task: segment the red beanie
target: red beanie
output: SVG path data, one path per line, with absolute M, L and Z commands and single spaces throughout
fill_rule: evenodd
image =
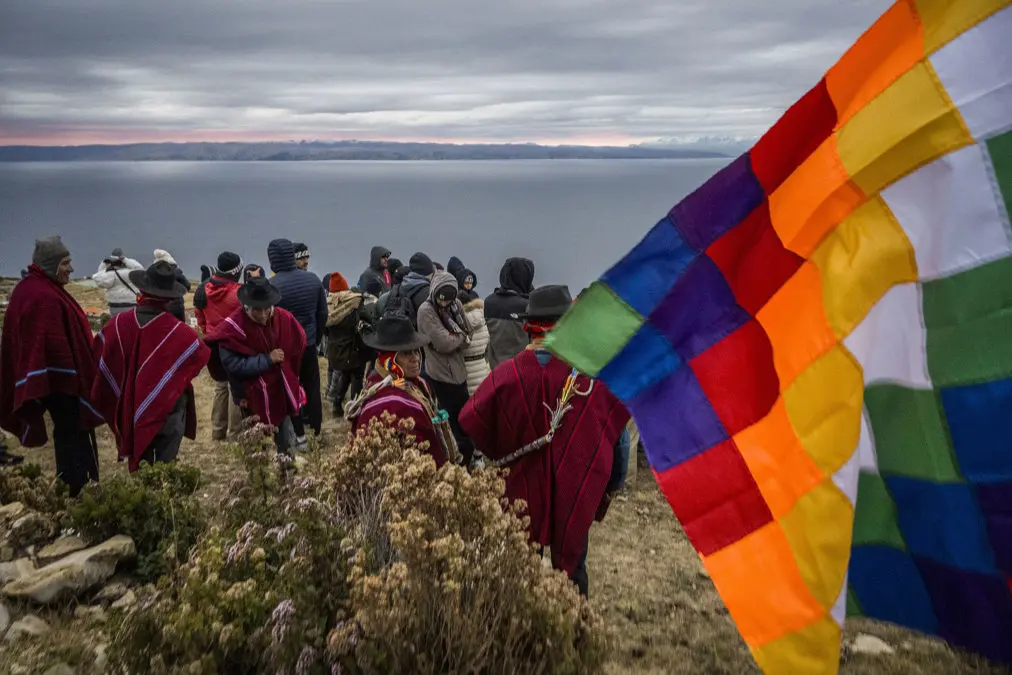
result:
M 349 290 L 349 285 L 343 276 L 339 272 L 334 272 L 330 275 L 329 282 L 329 293 L 335 293 Z

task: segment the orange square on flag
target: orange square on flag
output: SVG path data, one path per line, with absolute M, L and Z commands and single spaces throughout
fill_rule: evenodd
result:
M 825 236 L 856 209 L 865 199 L 865 195 L 851 180 L 838 154 L 836 136 L 831 135 L 795 170 L 769 198 L 770 213 L 772 225 L 787 249 L 807 258 Z
M 768 335 L 773 349 L 773 358 L 782 393 L 791 385 L 800 373 L 833 347 L 838 341 L 829 324 L 824 306 L 821 277 L 818 270 L 812 262 L 805 262 L 755 316 Z
M 809 625 L 827 614 L 811 593 L 799 571 L 786 536 L 778 523 L 772 522 L 741 540 L 704 559 L 704 564 L 743 638 L 750 647 L 756 648 Z
M 844 55 L 827 73 L 826 78 L 830 95 L 838 111 L 837 129 L 924 57 L 922 25 L 910 0 L 902 0 L 893 5 Z
M 761 421 L 736 435 L 733 439 L 774 518 L 778 520 L 789 512 L 795 505 L 800 497 L 820 484 L 825 477 L 801 444 L 790 422 L 783 399 L 777 400 L 769 414 Z

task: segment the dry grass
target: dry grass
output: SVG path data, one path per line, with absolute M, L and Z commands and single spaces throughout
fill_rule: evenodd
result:
M 698 558 L 646 469 L 639 471 L 639 483 L 614 502 L 605 521 L 592 528 L 588 563 L 591 597 L 610 627 L 612 652 L 606 672 L 614 674 L 638 673 L 644 675 L 709 673 L 735 675 L 758 671 Z M 923 675 L 994 674 L 1011 672 L 992 666 L 975 656 L 955 652 L 943 643 L 897 627 L 866 620 L 849 621 L 844 638 L 849 641 L 859 632 L 878 636 L 897 649 L 895 654 L 887 656 L 845 655 L 841 672 L 850 675 Z M 214 384 L 205 372 L 194 382 L 200 423 L 196 441 L 184 441 L 179 460 L 200 468 L 207 480 L 201 495 L 212 504 L 238 467 L 228 446 L 210 441 L 210 408 Z M 99 638 L 82 630 L 82 624 L 48 612 L 58 628 L 46 644 L 90 644 Z M 101 475 L 127 470 L 125 465 L 116 463 L 111 434 L 105 428 L 99 431 Z M 52 447 L 26 451 L 28 459 L 54 472 Z M 343 438 L 348 425 L 326 414 L 325 433 L 335 440 Z M 71 287 L 71 291 L 84 302 L 95 302 L 95 288 Z M 0 673 L 9 672 L 4 665 L 6 646 L 0 644 Z M 328 443 L 323 452 L 332 452 L 333 443 Z M 95 672 L 84 666 L 78 673 Z

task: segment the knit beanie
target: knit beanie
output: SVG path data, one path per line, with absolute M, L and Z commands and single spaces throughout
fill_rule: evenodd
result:
M 153 253 L 154 258 L 154 262 L 158 262 L 162 261 L 167 262 L 173 265 L 176 265 L 176 261 L 174 259 L 167 251 L 159 249 L 155 249 Z
M 427 276 L 431 275 L 435 272 L 435 268 L 430 257 L 422 252 L 416 252 L 409 260 L 409 266 L 411 271 L 423 276 Z
M 305 243 L 299 242 L 294 242 L 293 247 L 294 251 L 296 260 L 308 258 L 310 257 L 310 252 L 308 247 Z
M 111 257 L 116 258 L 123 258 L 124 256 L 122 249 L 117 247 L 113 249 L 111 253 Z
M 398 270 L 404 266 L 403 262 L 397 258 L 388 258 L 387 270 L 391 275 L 395 275 Z
M 336 293 L 349 290 L 349 286 L 345 278 L 339 272 L 332 272 L 329 278 L 329 293 Z
M 63 259 L 70 255 L 70 250 L 63 244 L 61 236 L 57 235 L 47 238 L 36 240 L 32 261 L 34 265 L 38 266 L 46 275 L 55 280 L 59 266 Z
M 217 269 L 220 275 L 237 278 L 242 270 L 242 262 L 239 255 L 229 251 L 225 251 L 218 256 L 217 263 Z

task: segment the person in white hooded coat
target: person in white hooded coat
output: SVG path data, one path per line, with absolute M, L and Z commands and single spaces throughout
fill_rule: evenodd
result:
M 131 258 L 125 257 L 122 250 L 118 248 L 112 251 L 111 255 L 103 260 L 92 279 L 96 285 L 104 290 L 111 314 L 114 316 L 122 312 L 130 311 L 136 306 L 138 292 L 129 281 L 129 275 L 130 271 L 146 269 L 141 263 Z
M 489 334 L 484 314 L 484 302 L 480 299 L 474 299 L 464 304 L 463 307 L 466 319 L 472 331 L 470 344 L 465 347 L 464 354 L 468 391 L 471 396 L 490 373 L 490 367 L 487 360 L 487 353 L 489 342 Z

